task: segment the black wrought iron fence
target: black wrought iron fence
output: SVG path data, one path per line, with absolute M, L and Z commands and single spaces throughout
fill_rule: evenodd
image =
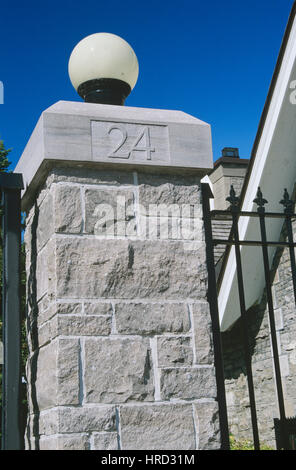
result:
M 288 449 L 294 448 L 296 437 L 296 421 L 286 417 L 283 388 L 276 332 L 275 318 L 272 291 L 272 285 L 268 253 L 268 247 L 288 247 L 289 252 L 295 303 L 296 305 L 296 277 L 295 250 L 296 244 L 293 239 L 292 220 L 296 218 L 294 211 L 294 203 L 290 198 L 286 188 L 280 202 L 283 206 L 283 212 L 266 212 L 264 207 L 268 202 L 264 197 L 259 187 L 254 202 L 257 206 L 257 211 L 241 211 L 239 201 L 232 185 L 227 200 L 229 204 L 228 210 L 210 210 L 210 200 L 213 196 L 209 184 L 202 184 L 203 210 L 207 255 L 208 279 L 208 300 L 210 305 L 213 328 L 213 336 L 215 348 L 215 359 L 220 417 L 220 423 L 222 434 L 222 449 L 229 449 L 227 408 L 224 383 L 224 370 L 220 332 L 217 290 L 214 256 L 214 247 L 218 245 L 233 246 L 235 251 L 236 271 L 242 330 L 244 357 L 246 371 L 254 447 L 255 451 L 260 449 L 260 443 L 252 367 L 252 357 L 248 330 L 249 329 L 245 298 L 244 279 L 241 251 L 241 246 L 251 246 L 261 247 L 264 268 L 265 282 L 273 359 L 278 406 L 280 418 L 275 420 L 276 426 L 277 448 Z M 239 236 L 238 223 L 240 217 L 259 218 L 260 240 L 241 240 Z M 268 241 L 266 231 L 266 218 L 281 218 L 286 225 L 287 241 Z M 222 220 L 232 220 L 232 226 L 228 239 L 218 239 L 213 237 L 212 222 L 215 218 Z
M 0 180 L 2 223 L 2 314 L 3 329 L 2 333 L 3 347 L 2 392 L 2 450 L 21 450 L 23 439 L 20 431 L 21 425 L 21 323 L 21 293 L 20 264 L 21 242 L 21 190 L 23 186 L 22 175 L 13 173 L 1 173 Z
M 288 447 L 289 450 L 296 450 L 296 417 L 292 417 L 290 418 L 286 418 L 285 426 L 287 435 Z M 282 424 L 280 419 L 276 418 L 274 420 L 275 431 L 275 435 L 276 439 L 277 449 L 283 449 L 285 445 L 284 440 L 283 442 L 282 428 Z

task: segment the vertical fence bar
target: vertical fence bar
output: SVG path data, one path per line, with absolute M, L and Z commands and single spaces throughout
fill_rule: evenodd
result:
M 285 218 L 286 223 L 287 231 L 289 246 L 289 250 L 291 266 L 292 279 L 293 285 L 294 296 L 295 306 L 296 304 L 296 269 L 295 254 L 295 250 L 293 244 L 294 244 L 291 217 L 290 215 L 287 215 L 286 220 Z
M 224 370 L 222 348 L 217 297 L 216 281 L 212 232 L 211 216 L 210 209 L 209 199 L 213 197 L 212 193 L 208 184 L 203 183 L 201 184 L 202 196 L 203 218 L 204 224 L 206 247 L 206 254 L 208 274 L 208 300 L 210 307 L 214 348 L 214 356 L 216 377 L 220 424 L 221 436 L 221 450 L 230 450 L 227 410 L 224 375 Z
M 295 216 L 294 211 L 295 202 L 290 199 L 289 194 L 285 187 L 283 198 L 279 203 L 284 206 L 285 220 L 287 231 L 287 235 L 288 239 L 291 267 L 292 278 L 294 294 L 295 306 L 296 304 L 296 272 L 295 253 L 293 243 L 293 233 L 291 217 Z
M 248 387 L 250 406 L 251 418 L 253 434 L 254 448 L 256 450 L 260 450 L 260 445 L 255 398 L 251 359 L 248 332 L 248 324 L 246 311 L 244 290 L 242 266 L 239 241 L 238 222 L 238 217 L 239 211 L 237 206 L 231 206 L 231 210 L 233 223 L 233 231 L 235 252 L 237 269 L 237 277 L 240 305 L 242 324 L 242 331 L 244 351 L 245 361 L 247 376 Z
M 273 359 L 275 371 L 277 393 L 279 410 L 281 422 L 283 424 L 286 418 L 282 385 L 280 367 L 275 323 L 273 302 L 271 288 L 270 272 L 269 267 L 268 254 L 267 245 L 262 245 L 262 250 L 264 266 L 265 277 L 266 283 L 266 290 L 268 306 L 269 318 L 271 335 L 271 339 L 273 352 Z M 266 243 L 266 231 L 264 214 L 260 214 L 260 225 L 262 241 L 264 243 Z M 287 443 L 284 437 L 285 449 Z M 284 436 L 285 432 L 283 428 Z
M 20 203 L 21 199 L 22 177 L 17 174 L 10 173 L 0 175 L 0 186 L 2 194 L 2 207 L 4 211 L 2 224 L 3 234 L 3 291 L 2 296 L 3 330 L 4 359 L 3 370 L 3 391 L 2 395 L 3 399 L 2 414 L 2 450 L 20 450 L 22 447 L 22 437 L 20 431 L 21 383 L 21 336 L 20 307 L 21 303 L 20 290 L 20 259 L 21 237 L 21 212 Z
M 264 268 L 268 308 L 273 356 L 273 360 L 275 372 L 277 394 L 280 417 L 283 435 L 284 449 L 288 448 L 287 438 L 285 428 L 285 421 L 286 419 L 282 384 L 280 366 L 278 348 L 276 334 L 273 300 L 271 288 L 271 282 L 269 262 L 268 255 L 267 240 L 265 218 L 265 211 L 264 204 L 268 202 L 263 197 L 260 188 L 258 188 L 257 197 L 254 201 L 258 206 L 257 211 L 259 215 L 261 239 L 262 243 L 262 251 Z

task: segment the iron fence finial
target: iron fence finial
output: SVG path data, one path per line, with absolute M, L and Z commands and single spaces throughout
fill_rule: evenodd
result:
M 285 207 L 284 212 L 284 213 L 288 214 L 292 214 L 293 213 L 293 209 L 294 203 L 290 198 L 289 194 L 286 188 L 285 187 L 283 198 L 279 203 Z
M 230 190 L 230 194 L 226 199 L 226 201 L 230 202 L 230 209 L 232 210 L 236 210 L 238 209 L 239 201 L 239 197 L 236 196 L 236 193 L 234 189 L 233 185 L 231 185 Z
M 268 203 L 268 202 L 263 196 L 262 192 L 259 186 L 258 188 L 257 193 L 256 197 L 257 196 L 253 201 L 258 206 L 257 209 L 258 212 L 264 212 L 265 210 L 264 205 Z

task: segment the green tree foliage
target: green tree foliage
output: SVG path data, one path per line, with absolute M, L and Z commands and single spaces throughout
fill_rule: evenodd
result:
M 0 172 L 7 172 L 9 165 L 10 167 L 11 161 L 10 163 L 7 157 L 11 150 L 12 149 L 6 149 L 2 140 L 0 140 Z
M 230 450 L 254 450 L 254 445 L 252 441 L 245 439 L 236 439 L 231 433 L 230 435 Z M 260 443 L 260 449 L 263 450 L 276 450 L 268 445 L 269 444 L 264 443 Z

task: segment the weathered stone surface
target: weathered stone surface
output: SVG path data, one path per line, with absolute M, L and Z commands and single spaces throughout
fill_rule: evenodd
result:
M 92 103 L 76 103 L 58 102 L 43 112 L 19 162 L 16 168 L 16 172 L 22 173 L 26 190 L 23 193 L 23 207 L 27 207 L 34 196 L 33 190 L 41 183 L 42 171 L 45 167 L 52 168 L 58 165 L 79 168 L 98 168 L 100 160 L 117 170 L 118 166 L 127 168 L 137 164 L 143 168 L 148 167 L 153 168 L 155 175 L 164 165 L 170 168 L 175 168 L 179 175 L 184 167 L 204 175 L 212 165 L 212 151 L 210 126 L 199 120 L 180 111 L 156 110 L 150 109 L 112 106 L 98 105 L 94 107 Z M 111 158 L 105 145 L 101 147 L 96 129 L 103 127 L 108 133 L 107 123 L 119 125 L 124 137 L 127 131 L 127 143 L 130 139 L 131 127 L 139 126 L 142 132 L 150 133 L 152 147 L 156 150 L 151 152 L 151 159 L 145 156 L 146 152 L 133 151 L 130 158 L 121 158 Z M 168 137 L 162 140 L 168 150 L 165 154 L 165 159 L 158 155 L 165 147 L 154 134 L 157 129 Z M 130 151 L 135 143 L 133 139 L 128 145 Z M 112 139 L 111 135 L 104 135 L 103 140 L 108 140 Z M 114 152 L 114 141 L 110 150 Z
M 141 238 L 156 240 L 181 240 L 185 241 L 202 240 L 203 234 L 203 221 L 197 218 L 188 218 L 165 216 L 166 210 L 162 210 L 158 216 L 151 216 L 147 217 L 142 215 L 139 216 L 139 234 Z
M 207 398 L 216 398 L 216 386 L 214 369 L 210 367 L 198 368 L 193 368 L 185 367 L 183 368 L 174 368 L 160 369 L 160 386 L 161 396 L 163 400 L 170 400 L 178 398 L 196 400 L 194 399 Z
M 79 403 L 79 341 L 75 339 L 57 339 L 39 350 L 36 354 L 38 355 L 37 376 L 36 384 L 37 399 L 39 410 L 46 409 L 55 406 L 64 404 L 73 405 Z
M 42 311 L 41 312 L 38 308 L 38 327 L 40 328 L 45 323 L 49 320 L 55 315 L 55 311 L 53 306 L 51 304 L 46 310 Z M 30 311 L 29 307 L 28 309 L 28 313 Z
M 105 302 L 95 302 L 91 303 L 89 302 L 85 302 L 84 305 L 84 311 L 86 315 L 111 315 L 112 313 L 112 307 L 111 303 Z
M 57 356 L 57 342 L 48 345 L 41 349 L 38 353 L 37 382 L 36 383 L 37 399 L 39 410 L 41 410 L 52 407 L 57 405 L 57 372 L 56 368 Z
M 54 408 L 47 410 L 40 412 L 38 424 L 38 434 L 47 436 L 59 434 L 59 412 L 60 414 L 59 408 Z M 30 428 L 33 435 L 33 425 L 34 417 L 32 414 L 30 417 Z
M 40 450 L 58 450 L 58 441 L 57 437 L 50 437 L 44 438 L 42 436 L 39 442 L 39 446 Z
M 167 367 L 179 365 L 186 365 L 191 366 L 193 359 L 193 352 L 192 345 L 190 337 L 161 337 L 157 339 L 158 363 L 158 367 Z
M 135 338 L 132 339 L 124 338 L 103 339 L 86 339 L 85 344 L 85 403 L 111 403 L 126 402 L 132 400 L 154 401 L 154 389 L 151 356 L 149 344 L 148 340 Z
M 38 303 L 38 312 L 41 313 L 47 310 L 51 305 L 51 303 L 47 295 L 45 295 Z
M 39 347 L 50 341 L 58 336 L 105 336 L 111 334 L 111 317 L 106 315 L 98 316 L 100 315 L 55 315 L 51 320 L 42 325 L 39 329 Z
M 38 332 L 38 344 L 36 344 L 32 343 L 30 346 L 32 351 L 38 347 L 40 348 L 48 343 L 52 340 L 57 337 L 57 324 L 56 319 L 52 319 L 54 320 L 48 321 L 46 322 L 39 327 Z
M 194 404 L 195 416 L 195 420 L 197 428 L 197 448 L 200 450 L 217 450 L 221 448 L 219 423 L 218 404 L 217 402 L 199 402 Z
M 91 449 L 94 450 L 117 450 L 119 449 L 118 442 L 118 437 L 117 433 L 113 432 L 108 432 L 110 433 L 93 433 L 93 441 Z
M 205 261 L 205 249 L 202 243 L 194 258 L 189 251 L 184 250 L 183 242 L 172 242 L 160 241 L 157 245 L 152 241 L 104 240 L 74 238 L 58 240 L 56 249 L 57 259 L 57 294 L 60 298 L 67 297 L 75 298 L 79 297 L 128 298 L 144 298 L 148 297 L 169 299 L 196 298 L 205 298 L 207 275 Z
M 162 175 L 139 173 L 138 175 L 139 189 L 139 201 L 140 205 L 146 208 L 146 214 L 150 204 L 164 204 L 168 205 L 173 204 L 192 204 L 200 207 L 200 178 L 196 176 Z
M 79 403 L 79 340 L 73 339 L 58 339 L 58 351 L 56 367 L 57 383 L 57 404 L 61 405 L 70 404 L 74 405 Z
M 115 431 L 115 407 L 111 406 L 84 406 L 82 407 L 62 407 L 59 411 L 59 432 L 65 433 L 72 432 L 81 432 L 88 431 L 86 432 L 99 431 Z
M 30 210 L 26 215 L 26 228 L 24 234 L 25 249 L 30 256 L 34 250 L 35 254 L 39 252 L 51 237 L 54 232 L 54 203 L 52 191 L 48 188 L 46 188 L 39 196 Z
M 52 176 L 54 182 L 68 182 L 85 184 L 104 185 L 127 185 L 133 184 L 133 175 L 132 171 L 125 171 L 108 169 L 108 170 L 101 168 L 99 169 L 92 166 L 88 168 L 86 164 L 79 167 L 67 166 L 69 167 L 63 166 L 53 168 L 50 173 Z
M 172 333 L 180 333 L 190 331 L 190 325 L 189 316 L 186 304 L 178 303 L 170 303 L 166 304 L 158 303 L 148 303 L 133 302 L 129 303 L 115 303 L 115 315 L 117 332 L 125 334 L 139 334 L 143 335 L 160 334 L 165 332 Z
M 55 295 L 56 281 L 55 249 L 55 240 L 50 239 L 38 255 L 36 262 L 34 256 L 30 263 L 30 269 L 27 274 L 28 288 L 28 297 L 30 297 L 30 301 L 35 304 L 44 296 L 47 295 L 49 301 L 53 300 Z
M 85 232 L 101 236 L 110 235 L 118 236 L 135 235 L 136 233 L 135 217 L 134 198 L 134 194 L 132 190 L 112 189 L 91 189 L 85 189 Z M 134 229 L 131 231 L 131 227 Z
M 40 448 L 56 450 L 177 449 L 196 449 L 197 438 L 195 424 L 199 425 L 200 441 L 204 439 L 206 411 L 194 414 L 193 402 L 199 397 L 210 402 L 216 391 L 212 381 L 214 374 L 210 368 L 197 368 L 193 361 L 197 356 L 194 346 L 206 351 L 206 344 L 197 341 L 199 334 L 204 334 L 197 314 L 198 330 L 195 324 L 195 312 L 187 306 L 206 298 L 207 276 L 200 197 L 200 179 L 211 156 L 209 126 L 181 113 L 145 110 L 147 124 L 143 124 L 143 111 L 136 108 L 122 111 L 117 107 L 68 105 L 63 103 L 45 112 L 24 157 L 34 161 L 34 167 L 21 164 L 26 173 L 23 207 L 29 207 L 36 202 L 28 217 L 27 250 L 27 267 L 30 303 L 29 320 L 35 321 L 39 332 L 35 339 L 32 369 L 28 374 L 30 415 L 28 435 L 32 449 L 40 436 Z M 162 229 L 168 214 L 172 232 L 176 224 L 178 232 L 176 236 L 145 238 L 142 232 L 141 217 L 146 217 L 146 208 L 152 205 L 153 212 L 148 217 L 155 222 L 160 211 Z M 125 147 L 118 152 L 112 144 L 108 151 L 105 132 L 110 144 L 114 143 L 114 128 L 117 134 L 127 132 Z M 99 224 L 102 229 L 114 213 L 115 232 L 98 233 Z M 200 241 L 194 255 L 185 246 L 184 239 Z M 197 237 L 189 233 L 191 221 L 197 221 Z M 49 174 L 43 188 L 37 187 L 44 178 Z M 98 211 L 103 205 L 107 211 L 105 215 Z M 137 136 L 143 139 L 136 144 L 133 138 Z M 38 408 L 33 406 L 36 392 Z M 190 236 L 181 236 L 183 228 Z M 140 125 L 134 118 L 142 119 Z
M 127 241 L 123 240 L 103 240 L 76 238 L 64 238 L 58 241 L 56 252 L 57 256 L 57 295 L 61 298 L 65 297 L 76 298 L 86 298 L 109 297 L 112 290 L 116 289 L 116 278 L 128 270 L 128 258 Z
M 30 225 L 31 243 L 36 243 L 37 251 L 39 252 L 41 248 L 45 245 L 50 238 L 54 232 L 54 225 L 53 221 L 54 217 L 53 199 L 52 194 L 49 190 L 46 195 L 40 206 L 35 208 L 35 213 Z
M 35 287 L 37 296 L 34 299 L 36 302 L 44 295 L 48 292 L 48 264 L 47 251 L 46 247 L 36 260 L 36 265 L 34 259 L 33 263 L 35 263 L 31 265 L 30 274 L 27 273 L 27 277 L 29 282 L 28 289 L 28 295 L 35 293 Z M 38 283 L 36 282 L 38 277 Z
M 97 432 L 108 432 L 116 430 L 116 415 L 114 406 L 89 406 L 62 406 L 61 407 L 47 410 L 40 413 L 39 428 L 39 434 L 46 436 L 55 435 L 61 433 L 79 433 L 96 431 Z M 32 418 L 31 420 L 31 429 L 32 427 Z
M 196 449 L 195 438 L 195 433 L 192 409 L 192 405 L 172 404 L 174 405 L 160 405 L 124 407 L 120 407 L 121 443 L 123 450 L 188 450 Z
M 54 305 L 55 309 L 55 314 L 78 314 L 82 313 L 82 304 L 80 303 L 62 302 L 64 303 L 58 302 Z
M 101 316 L 97 315 L 91 315 L 83 316 L 73 315 L 61 316 L 59 315 L 57 319 L 58 321 L 58 334 L 64 335 L 85 336 L 94 336 L 109 335 L 111 331 L 111 317 L 106 315 Z
M 83 221 L 82 218 L 82 214 L 81 191 L 79 187 L 68 185 L 63 185 L 59 184 L 54 186 L 55 230 L 56 232 L 69 233 L 81 233 Z
M 213 342 L 212 333 L 212 327 L 209 306 L 209 304 L 205 302 L 195 303 L 191 305 L 193 318 L 194 337 L 195 345 L 195 355 L 197 364 L 213 364 L 214 360 Z
M 83 450 L 89 450 L 89 436 L 86 434 L 80 434 L 76 435 L 60 435 L 52 437 L 41 437 L 39 444 L 41 450 Z
M 49 297 L 46 293 L 42 298 L 35 306 L 36 306 L 36 310 L 38 313 L 38 327 L 40 326 L 54 316 L 56 312 L 55 309 L 55 302 L 50 300 L 51 294 Z M 31 308 L 28 301 L 27 307 L 28 315 L 31 315 Z

